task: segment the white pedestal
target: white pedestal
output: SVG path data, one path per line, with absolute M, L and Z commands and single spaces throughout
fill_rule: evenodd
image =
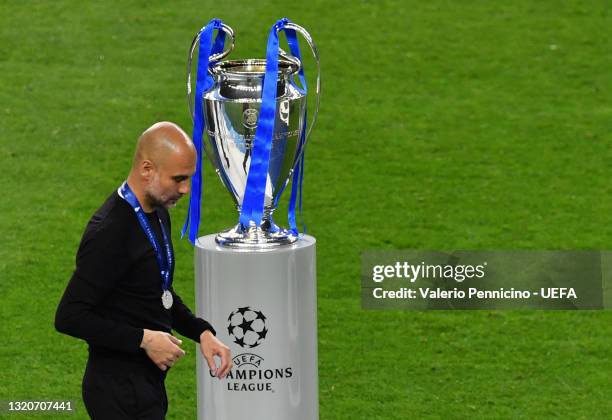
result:
M 316 273 L 315 238 L 306 235 L 294 244 L 271 250 L 246 251 L 220 247 L 214 241 L 215 234 L 198 238 L 196 245 L 196 314 L 209 321 L 217 331 L 217 337 L 231 348 L 234 365 L 228 377 L 220 381 L 210 375 L 208 367 L 201 354 L 197 352 L 198 420 L 318 420 L 318 379 Z

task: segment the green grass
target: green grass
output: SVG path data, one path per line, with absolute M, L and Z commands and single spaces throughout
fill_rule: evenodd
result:
M 2 320 L 0 399 L 76 399 L 79 419 L 84 417 L 79 388 L 86 356 L 86 344 L 54 332 L 54 310 L 74 267 L 74 255 L 86 222 L 105 197 L 126 177 L 137 135 L 155 120 L 172 120 L 190 129 L 184 94 L 185 57 L 192 35 L 212 17 L 220 17 L 237 31 L 237 47 L 231 57 L 263 57 L 268 28 L 284 15 L 310 30 L 322 56 L 323 90 L 320 118 L 306 153 L 305 214 L 310 233 L 318 238 L 318 262 L 320 410 L 322 419 L 489 418 L 610 418 L 609 378 L 612 370 L 608 353 L 612 316 L 609 312 L 368 312 L 360 310 L 360 252 L 372 249 L 610 249 L 612 138 L 612 5 L 605 1 L 433 1 L 285 2 L 8 2 L 0 2 L 0 161 L 2 165 L 0 212 L 0 316 Z M 169 420 L 195 418 L 195 346 L 167 378 L 170 402 Z M 238 216 L 208 164 L 205 177 L 202 233 L 212 233 L 232 225 Z M 177 267 L 175 287 L 193 305 L 193 249 L 177 236 L 188 203 L 182 202 L 173 214 Z

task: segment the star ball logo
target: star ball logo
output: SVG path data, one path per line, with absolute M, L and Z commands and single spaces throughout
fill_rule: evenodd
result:
M 266 317 L 261 311 L 253 309 L 249 306 L 239 308 L 231 313 L 228 318 L 228 333 L 235 343 L 244 348 L 254 348 L 260 345 L 267 335 L 268 331 L 266 324 Z

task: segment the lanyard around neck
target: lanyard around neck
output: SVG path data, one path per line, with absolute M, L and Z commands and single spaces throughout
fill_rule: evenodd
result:
M 141 227 L 149 240 L 155 252 L 157 261 L 159 266 L 162 279 L 162 290 L 168 290 L 172 282 L 171 276 L 173 265 L 173 255 L 169 240 L 160 217 L 158 217 L 164 243 L 163 250 L 154 234 L 153 230 L 146 215 L 141 206 L 136 196 L 128 185 L 126 180 L 117 190 L 120 197 L 124 199 L 133 209 Z M 163 255 L 165 250 L 165 259 Z

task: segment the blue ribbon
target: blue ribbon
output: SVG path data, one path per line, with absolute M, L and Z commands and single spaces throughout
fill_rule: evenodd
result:
M 305 142 L 305 137 L 306 125 L 304 122 L 298 145 L 298 153 L 302 152 L 295 166 L 292 178 L 292 186 L 290 200 L 288 206 L 288 219 L 290 230 L 293 235 L 298 235 L 299 231 L 297 227 L 295 213 L 296 199 L 298 206 L 298 210 L 302 227 L 302 232 L 306 234 L 306 227 L 303 219 L 302 210 L 302 189 L 304 169 L 304 151 L 302 150 Z M 305 117 L 304 121 L 306 121 L 306 113 Z
M 279 44 L 278 31 L 282 29 L 289 19 L 281 19 L 272 26 L 268 38 L 266 54 L 266 70 L 263 83 L 262 100 L 255 136 L 253 141 L 250 165 L 239 220 L 243 226 L 248 227 L 253 221 L 257 226 L 261 225 L 265 200 L 265 193 L 275 121 L 278 68 L 278 62 Z
M 158 217 L 164 243 L 165 259 L 163 256 L 162 249 L 157 240 L 146 216 L 136 196 L 125 181 L 117 190 L 118 194 L 122 198 L 131 206 L 135 213 L 139 223 L 142 229 L 149 240 L 155 252 L 157 261 L 159 266 L 162 279 L 162 291 L 168 290 L 172 282 L 172 276 L 174 261 L 172 250 L 169 239 L 164 228 L 161 218 Z
M 188 238 L 193 245 L 198 235 L 200 219 L 200 208 L 202 189 L 202 140 L 206 125 L 203 110 L 203 95 L 214 85 L 214 80 L 209 73 L 209 68 L 215 63 L 210 61 L 210 56 L 222 52 L 224 48 L 225 38 L 225 33 L 221 30 L 223 22 L 219 19 L 212 19 L 207 25 L 202 28 L 200 32 L 196 86 L 194 100 L 194 111 L 193 140 L 197 154 L 196 171 L 192 177 L 191 193 L 187 217 L 181 233 L 182 238 L 189 227 Z M 218 31 L 213 45 L 211 46 L 214 30 Z
M 298 235 L 298 231 L 295 217 L 295 206 L 297 201 L 299 214 L 302 227 L 302 232 L 306 233 L 306 227 L 303 219 L 302 208 L 302 189 L 304 169 L 304 148 L 306 140 L 307 120 L 307 111 L 304 118 L 296 152 L 299 158 L 295 165 L 292 181 L 292 187 L 290 199 L 288 207 L 288 221 L 290 226 L 290 230 L 293 235 Z M 300 51 L 296 33 L 294 29 L 286 29 L 285 31 L 291 54 L 297 58 L 302 62 L 302 57 Z M 303 62 L 298 73 L 299 78 L 303 89 L 294 84 L 294 85 L 302 94 L 307 95 L 307 85 L 304 73 L 304 66 Z
M 268 39 L 266 55 L 266 72 L 264 78 L 262 97 L 262 103 L 255 136 L 252 147 L 252 151 L 248 177 L 239 220 L 242 225 L 247 227 L 252 223 L 261 225 L 265 200 L 265 191 L 275 124 L 279 44 L 278 32 L 284 30 L 292 55 L 301 60 L 299 45 L 295 30 L 284 27 L 289 21 L 286 17 L 276 22 L 271 29 Z M 302 152 L 295 164 L 292 183 L 292 190 L 288 212 L 288 219 L 292 233 L 297 234 L 298 230 L 295 219 L 295 206 L 297 201 L 301 218 L 302 204 L 301 194 L 302 188 L 304 154 Z M 303 125 L 297 147 L 297 153 L 301 152 L 305 144 L 306 118 L 304 118 Z M 293 84 L 303 94 L 307 93 L 306 81 L 302 65 L 298 73 L 303 89 Z M 282 192 L 282 189 L 276 197 L 275 206 Z
M 295 208 L 297 203 L 300 220 L 302 227 L 302 232 L 306 233 L 306 227 L 303 219 L 302 208 L 302 189 L 304 169 L 304 148 L 306 140 L 307 117 L 307 113 L 305 113 L 301 131 L 296 150 L 296 156 L 299 156 L 298 160 L 294 163 L 294 167 L 291 184 L 292 184 L 290 200 L 288 206 L 288 221 L 291 233 L 295 236 L 299 234 L 296 221 Z M 302 61 L 296 31 L 292 29 L 285 29 L 288 43 L 292 55 Z M 307 84 L 304 72 L 303 63 L 299 70 L 298 74 L 302 88 L 294 83 L 293 86 L 302 94 L 307 95 Z M 285 187 L 286 183 L 277 195 L 274 205 L 276 206 L 281 195 Z

